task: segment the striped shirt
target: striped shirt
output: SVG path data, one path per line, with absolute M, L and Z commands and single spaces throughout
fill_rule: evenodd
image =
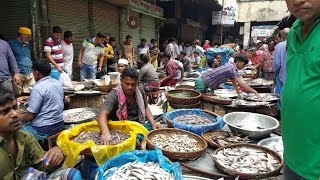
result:
M 61 41 L 54 41 L 52 37 L 50 37 L 45 41 L 44 46 L 44 52 L 49 53 L 51 53 L 51 56 L 56 63 L 63 63 L 64 60 L 62 52 Z
M 238 71 L 234 63 L 229 62 L 224 65 L 214 69 L 210 71 L 208 71 L 202 74 L 202 78 L 210 89 L 212 90 L 216 89 L 219 85 L 229 79 L 234 78 L 239 78 L 237 70 Z

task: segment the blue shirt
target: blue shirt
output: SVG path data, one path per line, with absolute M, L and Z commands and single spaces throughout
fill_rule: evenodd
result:
M 17 65 L 16 60 L 12 51 L 9 45 L 6 41 L 0 40 L 0 81 L 4 81 L 9 79 L 11 78 L 11 74 L 18 73 L 19 73 L 19 69 Z
M 61 123 L 63 123 L 63 112 L 64 106 L 63 99 L 64 97 L 63 88 L 60 82 L 48 76 L 37 81 L 32 90 L 28 102 L 29 106 L 27 109 L 28 112 L 35 113 L 36 115 L 34 119 L 30 121 L 31 125 L 37 128 L 54 125 Z
M 286 46 L 287 42 L 286 41 L 279 43 L 275 48 L 274 55 L 273 68 L 276 74 L 277 74 L 277 78 L 283 83 L 285 82 L 286 76 Z
M 17 39 L 13 39 L 15 40 L 11 40 L 8 42 L 15 57 L 21 74 L 31 74 L 32 72 L 31 54 L 30 45 L 28 44 L 23 43 Z

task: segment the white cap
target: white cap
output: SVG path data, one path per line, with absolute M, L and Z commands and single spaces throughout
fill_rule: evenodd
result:
M 118 64 L 123 64 L 128 66 L 128 60 L 124 59 L 119 59 L 118 62 Z

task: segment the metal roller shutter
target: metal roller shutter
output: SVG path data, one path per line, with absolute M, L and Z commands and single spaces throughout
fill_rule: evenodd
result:
M 125 41 L 125 39 L 127 35 L 131 35 L 132 37 L 133 43 L 135 48 L 140 42 L 140 27 L 141 23 L 139 22 L 139 25 L 137 28 L 133 29 L 129 27 L 128 28 L 127 21 L 127 16 L 126 9 L 122 9 L 121 14 L 121 19 L 120 24 L 121 22 L 121 39 L 120 44 Z M 139 17 L 139 13 L 131 12 L 131 15 L 137 16 Z M 140 18 L 138 20 L 141 21 Z
M 2 0 L 4 1 L 0 1 L 0 9 L 1 23 L 0 34 L 4 35 L 9 40 L 14 38 L 17 37 L 17 32 L 19 27 L 24 26 L 31 28 L 31 21 L 30 10 L 31 6 L 29 1 L 27 0 L 14 0 L 6 1 Z
M 156 33 L 156 19 L 153 17 L 145 15 L 142 15 L 141 22 L 142 26 L 141 28 L 142 34 L 142 38 L 144 38 L 148 41 L 146 42 L 149 43 L 151 39 L 158 39 Z
M 112 5 L 108 3 L 104 2 L 100 0 L 93 0 L 92 4 L 93 14 L 94 34 L 98 32 L 103 32 L 111 34 L 109 35 L 116 38 L 116 40 L 119 40 L 120 35 L 119 30 L 120 27 L 119 22 L 119 16 L 118 7 Z
M 90 33 L 88 13 L 88 0 L 47 0 L 48 17 L 50 33 L 53 26 L 61 26 L 63 31 L 71 31 L 74 35 L 74 44 L 73 42 L 74 52 L 73 75 L 75 79 L 79 79 L 79 69 L 76 64 L 77 64 L 78 53 L 82 42 L 86 38 L 90 37 Z

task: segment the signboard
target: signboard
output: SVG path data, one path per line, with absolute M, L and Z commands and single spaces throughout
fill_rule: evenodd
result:
M 149 3 L 142 0 L 129 0 L 129 6 L 140 11 L 141 11 L 157 16 L 163 17 L 164 13 L 163 15 L 163 10 L 162 8 L 155 5 Z
M 233 27 L 235 22 L 236 14 L 236 5 L 224 5 L 222 13 L 222 17 L 221 24 L 225 26 Z
M 222 12 L 223 11 L 213 11 L 212 14 L 212 25 L 216 25 L 221 24 L 221 20 L 222 16 L 221 18 Z

